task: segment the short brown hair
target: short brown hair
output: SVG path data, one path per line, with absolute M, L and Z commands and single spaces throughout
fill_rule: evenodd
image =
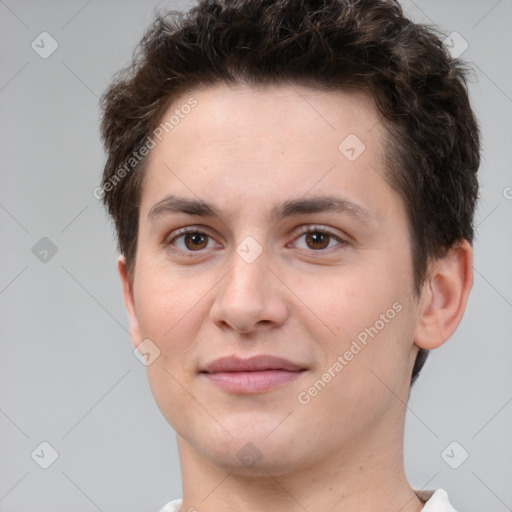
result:
M 140 43 L 130 65 L 119 73 L 101 98 L 102 116 L 101 133 L 107 155 L 101 190 L 102 199 L 115 223 L 119 249 L 126 259 L 129 275 L 133 277 L 136 255 L 140 195 L 146 158 L 133 158 L 160 122 L 170 103 L 180 94 L 202 86 L 243 83 L 254 87 L 286 83 L 310 86 L 319 90 L 355 90 L 367 92 L 373 99 L 384 120 L 390 142 L 386 158 L 386 180 L 402 197 L 408 213 L 415 286 L 418 293 L 426 277 L 429 261 L 443 255 L 461 239 L 473 241 L 473 216 L 478 195 L 479 139 L 478 127 L 470 105 L 466 84 L 467 70 L 460 60 L 451 58 L 435 29 L 414 23 L 405 17 L 398 2 L 382 0 L 203 0 L 187 13 L 173 11 L 157 15 Z M 422 368 L 428 352 L 420 348 L 412 374 L 411 385 Z

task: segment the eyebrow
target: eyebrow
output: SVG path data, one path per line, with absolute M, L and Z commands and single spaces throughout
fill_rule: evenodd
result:
M 295 215 L 324 212 L 328 212 L 340 214 L 347 214 L 363 222 L 367 222 L 373 218 L 367 209 L 347 199 L 331 195 L 288 200 L 273 207 L 269 216 L 270 221 L 278 221 Z M 176 213 L 182 213 L 195 216 L 216 218 L 227 224 L 233 215 L 226 215 L 216 206 L 203 200 L 189 198 L 172 195 L 167 195 L 150 209 L 147 220 L 151 221 L 158 217 Z

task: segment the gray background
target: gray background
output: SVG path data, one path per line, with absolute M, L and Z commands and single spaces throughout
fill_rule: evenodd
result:
M 0 277 L 1 342 L 0 347 L 0 512 L 30 511 L 156 511 L 167 500 L 181 496 L 181 484 L 174 432 L 161 416 L 149 390 L 144 366 L 134 357 L 115 264 L 117 256 L 112 228 L 92 190 L 98 185 L 104 159 L 98 133 L 98 99 L 115 71 L 127 63 L 156 7 L 184 9 L 191 5 L 184 2 L 6 0 L 0 2 L 0 66 L 1 164 L 0 215 L 2 242 Z M 512 0 L 473 1 L 417 0 L 404 2 L 404 8 L 414 20 L 438 25 L 446 35 L 456 30 L 470 45 L 463 55 L 475 68 L 470 90 L 483 135 L 483 160 L 480 174 L 482 198 L 478 210 L 474 287 L 463 322 L 448 344 L 433 352 L 411 394 L 406 422 L 405 461 L 410 484 L 416 488 L 446 488 L 458 511 L 512 510 L 512 236 L 511 112 L 512 108 L 511 36 Z M 60 46 L 45 60 L 30 45 L 44 30 L 50 33 Z M 45 440 L 58 452 L 58 459 L 46 470 L 37 465 L 51 460 L 49 448 L 37 448 Z M 45 236 L 58 248 L 42 261 L 45 240 L 34 247 Z

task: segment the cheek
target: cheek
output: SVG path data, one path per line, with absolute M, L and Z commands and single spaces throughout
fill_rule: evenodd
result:
M 191 390 L 190 381 L 196 369 L 193 365 L 194 359 L 190 354 L 201 337 L 199 332 L 205 313 L 203 300 L 207 298 L 208 289 L 200 279 L 185 279 L 177 277 L 169 272 L 140 265 L 139 284 L 136 294 L 137 313 L 142 337 L 150 339 L 159 349 L 159 355 L 147 368 L 148 380 L 156 403 L 164 416 L 180 435 L 186 435 L 186 430 L 204 413 L 191 398 Z
M 333 268 L 323 274 L 303 276 L 288 275 L 288 282 L 293 283 L 293 291 L 306 308 L 308 318 L 318 317 L 324 327 L 324 331 L 342 339 L 354 336 L 378 322 L 379 331 L 383 330 L 380 315 L 384 314 L 385 327 L 400 315 L 397 310 L 407 297 L 409 285 L 405 272 L 398 274 L 391 271 L 380 261 Z
M 374 265 L 345 268 L 335 275 L 325 279 L 302 279 L 297 294 L 308 307 L 301 321 L 324 355 L 315 373 L 317 378 L 329 371 L 344 378 L 334 379 L 342 388 L 342 396 L 356 397 L 355 402 L 361 404 L 374 398 L 367 396 L 368 389 L 377 395 L 390 393 L 379 377 L 392 389 L 399 389 L 408 379 L 407 367 L 410 362 L 410 353 L 413 342 L 414 322 L 414 312 L 410 305 L 410 295 L 411 283 L 406 272 L 400 273 L 375 262 Z M 311 292 L 313 283 L 323 291 L 315 294 Z M 340 398 L 333 395 L 333 401 Z
M 153 335 L 158 339 L 167 338 L 175 331 L 182 329 L 184 322 L 197 306 L 200 306 L 202 300 L 206 299 L 212 287 L 204 277 L 191 272 L 189 267 L 188 271 L 172 270 L 168 264 L 157 264 L 150 262 L 146 263 L 141 257 L 135 283 L 135 294 L 137 313 L 142 332 L 148 336 Z
M 345 309 L 344 314 L 354 313 L 352 318 L 344 323 L 342 330 L 338 336 L 322 339 L 325 352 L 325 363 L 320 366 L 302 390 L 302 401 L 310 401 L 305 407 L 309 417 L 318 418 L 330 431 L 329 435 L 334 439 L 353 436 L 355 432 L 375 425 L 385 417 L 399 417 L 406 402 L 410 375 L 408 371 L 410 361 L 409 356 L 412 339 L 411 317 L 405 306 L 398 313 L 394 309 L 375 307 L 373 316 L 365 311 L 366 321 L 362 321 L 360 310 L 356 321 L 356 312 Z M 386 317 L 388 324 L 380 318 L 381 313 L 386 315 L 386 311 L 394 311 Z

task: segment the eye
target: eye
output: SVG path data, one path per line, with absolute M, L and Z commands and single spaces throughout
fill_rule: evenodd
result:
M 313 250 L 317 252 L 332 248 L 336 246 L 343 246 L 347 243 L 339 236 L 326 229 L 315 226 L 305 226 L 301 229 L 301 233 L 299 237 L 295 239 L 295 245 L 300 248 Z M 296 242 L 303 239 L 304 243 L 301 245 Z
M 185 252 L 198 252 L 203 250 L 212 248 L 215 244 L 212 238 L 209 234 L 202 231 L 196 227 L 190 227 L 188 228 L 182 228 L 173 232 L 169 237 L 165 243 L 166 246 L 173 246 L 180 251 Z
M 174 252 L 185 254 L 198 253 L 202 252 L 206 249 L 213 249 L 218 246 L 212 236 L 205 231 L 196 226 L 192 226 L 178 229 L 172 232 L 162 244 L 167 247 L 171 247 Z M 299 236 L 295 238 L 293 242 L 287 244 L 287 247 L 293 246 L 303 250 L 307 250 L 319 253 L 335 248 L 341 249 L 348 243 L 338 235 L 323 227 L 313 226 L 304 226 L 300 228 Z

